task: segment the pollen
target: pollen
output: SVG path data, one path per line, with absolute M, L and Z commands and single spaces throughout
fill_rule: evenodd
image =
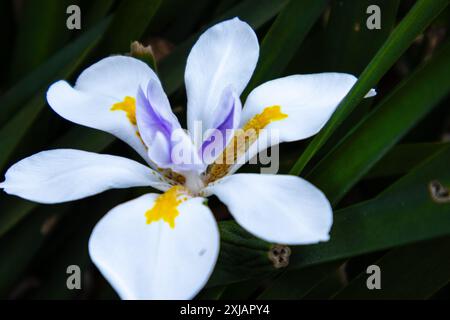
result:
M 230 168 L 236 161 L 239 158 L 244 154 L 257 139 L 261 130 L 267 127 L 271 122 L 283 120 L 289 116 L 281 111 L 281 106 L 277 105 L 265 107 L 261 113 L 257 114 L 248 121 L 241 130 L 237 130 L 233 138 L 222 153 L 208 169 L 207 183 L 209 183 L 221 178 L 227 174 Z
M 175 219 L 179 214 L 178 206 L 183 202 L 188 199 L 186 189 L 182 186 L 178 185 L 172 187 L 165 192 L 156 199 L 153 207 L 145 213 L 146 221 L 147 224 L 151 224 L 153 222 L 158 221 L 162 219 L 164 222 L 168 223 L 171 228 L 175 228 Z
M 136 117 L 136 102 L 135 98 L 128 96 L 126 96 L 122 102 L 115 103 L 111 108 L 110 110 L 113 111 L 123 111 L 125 112 L 127 117 L 131 124 L 135 125 L 137 124 Z

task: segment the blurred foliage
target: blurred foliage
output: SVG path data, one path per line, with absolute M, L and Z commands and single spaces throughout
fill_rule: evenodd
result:
M 256 30 L 261 44 L 261 58 L 245 95 L 258 84 L 283 75 L 332 71 L 353 73 L 360 78 L 324 129 L 311 140 L 281 145 L 281 171 L 305 176 L 322 189 L 335 205 L 335 218 L 330 242 L 307 246 L 292 247 L 289 266 L 275 269 L 268 256 L 272 244 L 256 239 L 227 218 L 219 223 L 222 240 L 219 261 L 207 287 L 199 294 L 198 299 L 342 299 L 449 298 L 450 264 L 450 203 L 436 202 L 430 192 L 430 182 L 437 181 L 445 188 L 450 188 L 450 43 L 448 38 L 450 15 L 448 0 L 200 0 L 95 0 L 6 0 L 0 2 L 0 23 L 3 45 L 0 54 L 0 170 L 2 174 L 14 162 L 37 151 L 59 147 L 66 147 L 136 157 L 132 150 L 109 135 L 73 125 L 51 112 L 45 101 L 45 91 L 52 82 L 62 78 L 73 81 L 81 70 L 93 62 L 111 54 L 126 54 L 135 40 L 152 47 L 159 75 L 179 114 L 185 114 L 184 69 L 188 51 L 203 30 L 217 22 L 237 16 L 246 21 Z M 0 298 L 75 299 L 116 299 L 115 293 L 90 262 L 87 249 L 87 239 L 97 220 L 112 207 L 147 191 L 140 189 L 109 191 L 96 197 L 57 206 L 45 206 L 0 194 Z M 66 290 L 66 267 L 73 264 L 81 265 L 83 272 L 83 291 Z M 383 290 L 366 290 L 366 267 L 372 264 L 381 265 Z M 79 4 L 82 14 L 82 30 L 67 30 L 68 4 Z M 381 8 L 381 30 L 370 30 L 366 27 L 367 7 L 374 4 Z M 377 88 L 378 96 L 368 102 L 361 99 L 371 87 Z M 216 213 L 226 210 L 215 198 L 209 202 Z M 242 170 L 255 171 L 255 166 L 246 165 Z

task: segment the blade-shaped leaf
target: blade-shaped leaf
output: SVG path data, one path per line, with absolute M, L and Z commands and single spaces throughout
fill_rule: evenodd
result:
M 282 75 L 281 74 L 292 58 L 307 34 L 322 12 L 327 2 L 323 0 L 308 0 L 306 1 L 290 1 L 279 14 L 264 38 L 261 43 L 259 62 L 251 80 L 246 90 L 245 96 L 249 93 L 251 89 L 264 82 Z
M 12 232 L 1 238 L 0 245 L 0 297 L 5 299 L 11 287 L 19 276 L 30 262 L 33 256 L 38 252 L 48 235 L 49 229 L 54 221 L 66 213 L 68 208 L 67 206 L 54 206 L 51 208 L 42 208 L 26 219 Z
M 294 268 L 350 257 L 357 255 L 438 237 L 450 234 L 450 203 L 444 203 L 436 202 L 430 192 L 430 183 L 437 179 L 444 186 L 450 185 L 450 172 L 448 168 L 450 157 L 450 147 L 443 150 L 394 184 L 375 199 L 337 211 L 335 215 L 334 223 L 331 234 L 331 241 L 307 247 L 294 248 L 290 266 Z
M 317 266 L 314 266 L 300 270 L 289 270 L 284 272 L 267 288 L 258 296 L 258 299 L 264 300 L 283 299 L 300 299 L 305 296 L 327 278 L 327 276 L 336 271 L 341 264 L 334 262 Z
M 342 142 L 319 163 L 306 178 L 318 186 L 328 197 L 332 203 L 337 203 L 348 190 L 403 136 L 450 91 L 450 47 L 450 41 L 430 62 L 418 70 L 407 79 L 372 112 L 352 131 L 344 138 Z
M 366 179 L 380 178 L 404 174 L 410 171 L 415 167 L 430 157 L 441 151 L 450 144 L 446 143 L 412 143 L 410 144 L 401 144 L 394 147 L 379 161 L 375 164 L 365 176 Z
M 56 52 L 59 47 L 68 41 L 72 31 L 66 27 L 66 8 L 73 2 L 68 0 L 49 0 L 45 1 L 37 0 L 28 0 L 23 3 L 21 21 L 16 39 L 11 67 L 11 71 L 14 80 L 18 79 L 34 69 Z
M 102 21 L 82 35 L 76 40 L 69 44 L 58 52 L 50 59 L 33 71 L 0 97 L 0 126 L 4 124 L 8 119 L 14 115 L 22 104 L 40 89 L 47 85 L 51 81 L 63 77 L 67 74 L 67 67 L 75 63 L 83 53 L 92 43 L 96 42 L 106 29 L 111 20 L 110 17 Z
M 328 71 L 351 73 L 357 75 L 361 73 L 385 41 L 395 24 L 397 15 L 397 9 L 399 5 L 399 0 L 362 0 L 358 1 L 346 0 L 333 0 L 331 3 L 330 16 L 327 28 L 327 33 L 323 44 L 323 50 L 319 53 L 327 56 Z M 378 29 L 370 29 L 366 26 L 369 15 L 366 10 L 373 5 L 379 6 L 381 12 L 380 23 L 382 28 Z M 333 55 L 328 53 L 333 51 Z
M 144 33 L 147 27 L 150 23 L 154 15 L 160 6 L 161 0 L 150 0 L 146 1 L 134 0 L 129 1 L 121 1 L 121 2 L 115 13 L 114 19 L 107 31 L 100 47 L 103 53 L 108 55 L 113 54 L 122 54 L 129 51 L 130 43 L 136 40 L 139 40 Z
M 264 276 L 276 273 L 277 269 L 275 269 L 268 258 L 268 254 L 271 247 L 271 244 L 256 238 L 244 230 L 232 221 L 222 221 L 219 225 L 221 240 L 221 248 L 219 256 L 219 260 L 213 274 L 208 283 L 208 287 L 212 287 L 253 278 L 257 275 Z
M 340 210 L 336 212 L 330 237 L 330 241 L 308 246 L 293 246 L 288 269 L 296 269 L 331 262 L 385 249 L 443 236 L 450 235 L 450 203 L 441 203 L 435 202 L 430 194 L 430 182 L 437 179 L 445 186 L 450 185 L 450 172 L 448 168 L 450 157 L 450 148 L 447 148 L 401 179 L 374 199 Z M 269 245 L 262 245 L 256 250 L 247 245 L 246 241 L 257 241 L 252 237 L 247 235 L 236 245 L 226 237 L 222 237 L 222 245 L 218 264 L 208 285 L 215 286 L 265 276 L 273 275 L 274 269 L 268 258 L 267 252 L 262 251 Z M 244 234 L 234 222 L 221 223 L 221 231 L 224 235 L 229 234 Z M 238 266 L 234 271 L 231 265 Z M 241 252 L 241 247 L 245 248 L 245 252 Z
M 14 150 L 18 145 L 30 127 L 37 118 L 39 114 L 45 106 L 45 96 L 44 92 L 39 92 L 33 99 L 17 112 L 14 115 L 0 130 L 0 141 L 3 141 L 0 145 L 0 169 L 4 168 L 12 154 Z M 70 65 L 64 68 L 64 71 L 61 77 L 68 77 L 81 64 L 83 60 L 95 46 L 100 39 L 105 26 L 104 22 L 100 24 L 101 28 L 95 28 L 92 33 L 90 32 L 83 35 L 77 41 L 70 45 L 71 51 L 77 51 L 77 56 L 75 61 L 71 61 Z
M 334 299 L 424 299 L 428 298 L 450 281 L 450 238 L 445 238 L 425 242 L 403 248 L 394 249 L 373 264 L 380 268 L 381 289 L 375 289 L 369 290 L 367 286 L 368 277 L 373 273 L 363 272 L 354 279 L 343 289 L 333 296 Z
M 311 142 L 291 170 L 291 174 L 298 175 L 314 155 L 369 91 L 373 87 L 376 85 L 381 78 L 391 67 L 416 38 L 448 4 L 448 0 L 419 0 L 395 29 L 360 76 L 358 81 L 344 99 L 327 124 Z
M 34 258 L 33 265 L 35 265 L 42 282 L 38 289 L 34 291 L 31 297 L 33 299 L 67 299 L 81 295 L 85 297 L 93 293 L 91 289 L 94 268 L 92 268 L 88 250 L 88 242 L 92 230 L 101 217 L 115 206 L 127 200 L 127 192 L 123 192 L 115 190 L 101 195 L 97 198 L 88 199 L 71 207 L 70 214 L 65 215 L 61 220 L 58 227 L 47 240 L 46 246 L 40 250 L 39 254 Z M 81 281 L 81 290 L 68 290 L 67 285 L 67 268 L 71 265 L 76 265 L 80 267 L 83 277 Z M 91 209 L 95 206 L 95 210 Z

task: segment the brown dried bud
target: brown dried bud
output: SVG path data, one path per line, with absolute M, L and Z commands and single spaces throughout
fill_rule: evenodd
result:
M 274 267 L 278 269 L 281 268 L 288 266 L 289 262 L 289 258 L 291 254 L 291 248 L 285 245 L 276 244 L 271 247 L 268 253 L 268 257 L 272 262 Z
M 450 201 L 450 193 L 448 189 L 449 188 L 444 187 L 439 181 L 435 180 L 434 180 L 429 183 L 429 189 L 430 195 L 434 202 L 441 203 L 449 203 Z
M 141 42 L 135 41 L 131 43 L 130 48 L 130 54 L 131 56 L 140 60 L 148 64 L 152 69 L 156 71 L 156 62 L 151 45 L 145 46 L 140 43 Z
M 151 45 L 145 46 L 139 42 L 137 41 L 135 41 L 131 43 L 130 48 L 130 52 L 131 56 L 135 57 L 149 55 L 153 56 L 153 51 Z

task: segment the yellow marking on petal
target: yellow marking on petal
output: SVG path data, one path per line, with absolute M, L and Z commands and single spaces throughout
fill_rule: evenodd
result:
M 237 130 L 233 138 L 222 153 L 208 169 L 207 184 L 225 176 L 230 168 L 250 147 L 257 139 L 261 130 L 274 121 L 281 121 L 289 116 L 281 111 L 281 106 L 277 105 L 264 108 L 262 112 L 253 117 L 243 126 L 242 130 Z
M 258 132 L 263 129 L 272 122 L 282 120 L 288 117 L 288 115 L 281 112 L 281 108 L 278 104 L 273 106 L 267 107 L 260 113 L 256 115 L 247 122 L 243 127 L 244 131 L 250 130 L 252 129 Z
M 147 219 L 147 224 L 157 221 L 162 220 L 169 224 L 171 228 L 175 228 L 175 218 L 179 215 L 178 206 L 189 198 L 186 196 L 187 190 L 182 186 L 178 185 L 172 187 L 165 192 L 156 199 L 153 208 L 149 210 L 144 214 Z
M 136 116 L 136 102 L 135 98 L 128 96 L 126 96 L 122 102 L 115 103 L 111 108 L 110 110 L 113 111 L 124 111 L 126 114 L 128 119 L 133 125 L 137 125 Z

